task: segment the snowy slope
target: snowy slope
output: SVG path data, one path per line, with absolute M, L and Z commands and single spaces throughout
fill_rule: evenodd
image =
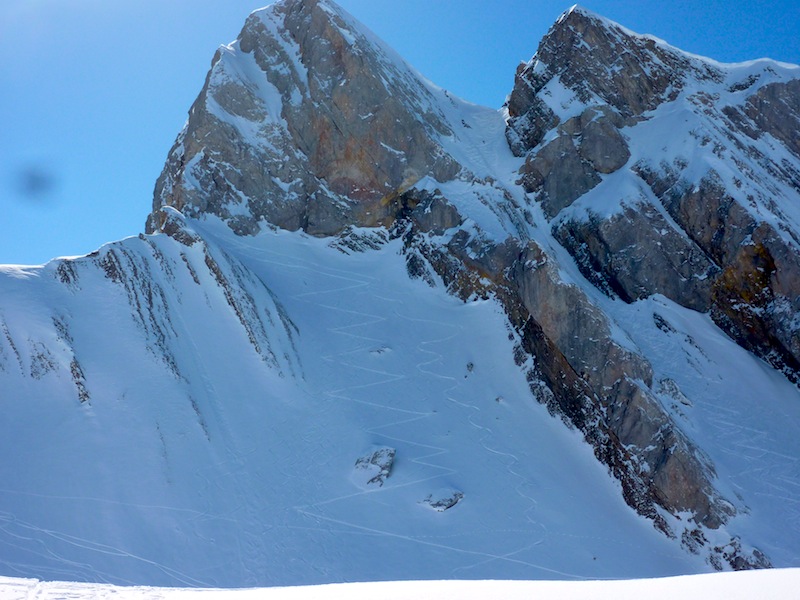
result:
M 200 311 L 209 294 L 193 283 L 182 288 L 184 326 L 176 326 L 176 337 L 205 350 L 174 348 L 180 375 L 152 376 L 157 359 L 143 348 L 147 333 L 129 322 L 128 306 L 105 301 L 113 284 L 101 273 L 86 275 L 64 312 L 92 311 L 91 327 L 72 333 L 92 399 L 80 404 L 61 370 L 19 386 L 4 382 L 7 418 L 3 420 L 3 455 L 18 458 L 3 463 L 1 555 L 6 574 L 120 583 L 231 586 L 418 578 L 563 578 L 655 576 L 708 570 L 702 560 L 689 556 L 623 504 L 618 488 L 579 437 L 532 400 L 522 371 L 513 362 L 513 341 L 495 302 L 464 303 L 407 275 L 397 240 L 365 253 L 345 254 L 323 241 L 284 231 L 239 239 L 220 225 L 210 248 L 224 249 L 269 285 L 297 329 L 295 343 L 302 374 L 279 376 L 236 350 L 236 323 L 226 330 L 219 314 Z M 383 486 L 368 485 L 354 464 L 381 446 L 397 449 L 395 463 Z M 153 243 L 169 258 L 186 249 L 164 235 L 107 246 L 104 251 L 148 252 Z M 12 320 L 5 308 L 10 333 L 35 330 L 31 316 L 17 313 Z M 69 294 L 44 274 L 58 269 L 56 263 L 34 272 L 49 294 Z M 23 295 L 13 273 L 3 278 L 4 304 Z M 442 513 L 426 504 L 456 493 L 464 498 Z M 33 293 L 46 308 L 53 299 L 40 289 Z M 20 380 L 11 368 L 2 374 L 6 382 Z

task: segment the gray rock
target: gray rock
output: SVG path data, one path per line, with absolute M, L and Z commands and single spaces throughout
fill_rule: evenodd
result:
M 570 136 L 562 135 L 554 139 L 536 153 L 529 156 L 522 168 L 522 183 L 528 193 L 543 192 L 540 198 L 546 215 L 553 217 L 599 183 L 600 178 L 588 162 L 582 160 Z
M 800 158 L 800 80 L 792 80 L 784 83 L 779 82 L 768 84 L 760 88 L 748 98 L 741 112 L 752 122 L 755 128 L 756 134 L 767 133 L 779 140 L 796 156 Z
M 554 235 L 572 253 L 585 276 L 608 294 L 618 296 L 628 302 L 648 297 L 655 293 L 660 293 L 685 306 L 701 311 L 709 310 L 711 302 L 712 281 L 720 269 L 682 232 L 678 232 L 653 205 L 643 199 L 633 205 L 624 207 L 623 212 L 602 218 L 591 216 L 585 220 L 565 220 L 554 225 Z
M 533 86 L 522 83 L 515 86 L 506 105 L 513 126 L 506 129 L 506 136 L 513 153 L 518 156 L 524 156 L 528 150 L 537 146 L 542 140 L 547 132 L 558 125 L 559 119 L 546 103 L 535 95 Z M 521 65 L 517 75 L 518 80 L 525 65 Z
M 464 493 L 456 490 L 441 490 L 429 495 L 421 502 L 438 512 L 443 512 L 455 507 L 464 497 Z
M 600 117 L 590 120 L 581 128 L 581 139 L 579 149 L 580 156 L 591 164 L 597 172 L 607 174 L 612 173 L 625 165 L 630 157 L 630 152 L 626 141 L 608 117 Z
M 446 231 L 462 224 L 463 220 L 455 207 L 451 204 L 440 194 L 428 195 L 415 207 L 411 213 L 411 218 L 415 223 L 420 231 L 426 233 L 431 233 L 435 235 L 442 235 Z
M 686 164 L 654 167 L 643 163 L 634 166 L 668 213 L 668 218 L 648 200 L 607 217 L 564 220 L 553 225 L 556 237 L 571 251 L 584 275 L 604 291 L 630 301 L 661 293 L 685 306 L 711 313 L 716 323 L 737 342 L 761 356 L 794 379 L 800 379 L 800 326 L 793 316 L 800 308 L 800 239 L 787 228 L 782 232 L 758 218 L 743 204 L 755 194 L 779 222 L 786 219 L 771 197 L 782 192 L 774 185 L 763 181 L 743 161 L 753 161 L 790 189 L 800 189 L 800 169 L 787 159 L 778 161 L 748 142 L 768 134 L 795 156 L 800 156 L 800 79 L 757 85 L 761 78 L 775 75 L 767 69 L 730 88 L 746 96 L 738 106 L 718 106 L 719 96 L 700 92 L 690 98 L 702 116 L 730 124 L 722 134 L 737 154 L 729 154 L 744 178 L 749 178 L 756 192 L 731 193 L 712 169 L 697 186 L 681 179 Z M 509 115 L 507 136 L 516 154 L 527 157 L 520 173 L 522 185 L 541 202 L 546 216 L 552 218 L 600 182 L 600 175 L 615 172 L 628 162 L 631 153 L 619 129 L 647 117 L 646 113 L 677 98 L 688 81 L 722 83 L 725 75 L 720 68 L 681 53 L 650 38 L 633 35 L 601 17 L 576 6 L 558 20 L 539 45 L 536 55 L 518 69 L 514 89 L 507 104 Z M 553 114 L 546 88 L 554 80 L 572 92 L 582 102 L 593 106 L 561 123 Z M 708 144 L 715 132 L 698 132 L 698 144 Z M 716 153 L 724 159 L 726 150 L 717 142 Z
M 382 447 L 374 450 L 356 460 L 354 467 L 358 481 L 368 486 L 373 486 L 382 487 L 392 471 L 396 454 L 396 449 L 388 447 Z

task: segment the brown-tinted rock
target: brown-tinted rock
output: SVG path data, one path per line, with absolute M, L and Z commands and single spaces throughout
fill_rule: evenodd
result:
M 350 26 L 338 12 L 313 1 L 283 2 L 250 15 L 235 45 L 218 50 L 205 85 L 192 108 L 187 125 L 174 146 L 156 186 L 153 215 L 148 221 L 148 231 L 156 230 L 158 208 L 170 205 L 190 216 L 217 214 L 239 234 L 256 233 L 262 220 L 287 229 L 303 229 L 317 235 L 333 235 L 349 224 L 375 225 L 385 198 L 401 192 L 427 174 L 442 182 L 453 178 L 462 168 L 444 152 L 435 137 L 452 133 L 427 87 L 402 64 L 388 58 L 385 51 Z
M 683 234 L 677 231 L 651 203 L 641 200 L 634 204 L 623 208 L 622 212 L 606 217 L 590 216 L 584 220 L 566 220 L 555 225 L 554 232 L 557 238 L 572 254 L 583 274 L 591 281 L 610 295 L 616 295 L 628 302 L 644 298 L 658 292 L 685 306 L 702 311 L 708 310 L 711 302 L 711 287 L 714 276 L 719 270 L 697 246 Z
M 788 240 L 767 223 L 759 223 L 723 186 L 718 175 L 712 170 L 698 186 L 689 186 L 681 183 L 679 174 L 669 169 L 660 174 L 651 169 L 640 168 L 639 173 L 651 186 L 673 218 L 687 234 L 718 266 L 720 273 L 711 280 L 711 314 L 717 324 L 741 345 L 765 359 L 795 380 L 800 372 L 800 324 L 795 317 L 800 311 L 800 252 L 792 240 Z

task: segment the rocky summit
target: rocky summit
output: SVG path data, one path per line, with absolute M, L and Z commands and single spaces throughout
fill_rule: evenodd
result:
M 52 573 L 138 583 L 240 585 L 402 578 L 622 577 L 798 565 L 800 456 L 800 67 L 766 60 L 727 65 L 689 54 L 576 6 L 557 19 L 529 62 L 519 65 L 506 105 L 498 111 L 469 104 L 427 81 L 344 10 L 328 0 L 283 0 L 250 15 L 236 41 L 221 48 L 158 179 L 145 235 L 110 244 L 90 256 L 0 272 L 0 372 L 10 412 L 36 437 L 79 446 L 57 458 L 5 425 L 7 443 L 32 456 L 28 468 L 5 463 L 1 561 L 26 577 Z M 54 466 L 76 472 L 41 482 Z M 116 465 L 136 473 L 135 486 Z M 121 361 L 120 343 L 134 358 Z

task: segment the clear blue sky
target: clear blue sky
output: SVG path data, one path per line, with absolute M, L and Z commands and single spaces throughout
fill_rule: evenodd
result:
M 140 233 L 151 206 L 153 187 L 167 153 L 202 85 L 216 46 L 236 38 L 247 14 L 260 5 L 246 0 L 1 0 L 0 13 L 0 112 L 3 116 L 0 141 L 0 263 L 37 264 L 56 256 L 88 253 L 105 242 Z M 515 66 L 535 53 L 539 39 L 570 2 L 513 0 L 340 0 L 340 4 L 384 39 L 430 80 L 473 102 L 499 108 L 512 86 Z M 797 0 L 765 2 L 727 0 L 614 2 L 606 0 L 587 0 L 581 4 L 638 32 L 650 33 L 688 51 L 728 62 L 767 57 L 800 64 L 800 4 Z

